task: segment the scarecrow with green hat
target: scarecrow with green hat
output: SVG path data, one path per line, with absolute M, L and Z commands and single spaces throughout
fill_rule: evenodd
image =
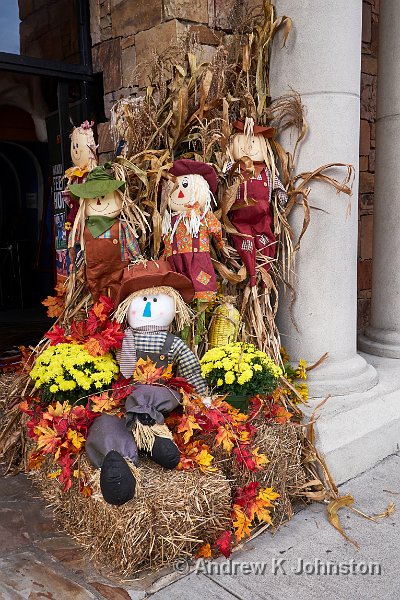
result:
M 69 246 L 73 253 L 79 245 L 85 260 L 85 272 L 86 280 L 94 302 L 97 302 L 101 295 L 110 296 L 114 301 L 118 291 L 124 268 L 133 260 L 141 255 L 140 250 L 133 228 L 131 230 L 128 222 L 120 219 L 123 200 L 124 181 L 118 180 L 103 167 L 95 167 L 88 175 L 85 183 L 77 184 L 70 184 L 69 189 L 71 194 L 79 198 L 80 206 L 69 240 Z

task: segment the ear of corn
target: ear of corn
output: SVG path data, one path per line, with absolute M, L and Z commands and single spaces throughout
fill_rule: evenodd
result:
M 241 321 L 239 311 L 230 303 L 223 303 L 216 308 L 213 314 L 208 336 L 209 346 L 210 349 L 228 344 L 236 341 L 237 339 L 240 322 Z

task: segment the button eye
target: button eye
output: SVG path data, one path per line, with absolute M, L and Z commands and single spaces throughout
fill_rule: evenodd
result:
M 153 302 L 157 302 L 158 299 L 157 298 L 153 298 Z
M 147 302 L 147 297 L 143 297 L 143 301 Z
M 101 199 L 104 199 L 105 196 L 103 196 L 105 195 L 101 196 Z
M 187 179 L 184 179 L 182 182 L 182 186 L 183 188 L 187 188 L 189 183 Z

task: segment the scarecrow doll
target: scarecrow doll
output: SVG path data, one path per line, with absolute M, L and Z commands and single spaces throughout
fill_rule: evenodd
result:
M 121 505 L 134 497 L 136 485 L 135 469 L 128 466 L 127 458 L 134 465 L 138 465 L 138 450 L 142 450 L 156 463 L 167 469 L 174 469 L 180 461 L 180 454 L 164 421 L 164 416 L 177 407 L 182 401 L 179 387 L 205 396 L 207 388 L 202 375 L 199 361 L 182 340 L 168 331 L 175 318 L 179 330 L 190 318 L 189 310 L 185 303 L 189 303 L 193 297 L 194 291 L 190 280 L 183 275 L 172 271 L 167 261 L 142 261 L 126 269 L 117 299 L 118 307 L 116 314 L 117 321 L 127 323 L 122 347 L 117 356 L 121 373 L 126 379 L 133 378 L 134 389 L 127 399 L 125 420 L 105 413 L 95 420 L 89 431 L 85 447 L 88 456 L 94 466 L 101 469 L 100 482 L 103 498 L 110 504 Z M 150 362 L 162 372 L 172 366 L 172 377 L 144 383 L 137 376 L 135 369 L 139 359 Z
M 210 238 L 214 238 L 217 249 L 223 252 L 225 247 L 222 237 L 222 229 L 221 224 L 210 209 L 217 187 L 217 176 L 213 167 L 208 164 L 187 159 L 176 160 L 168 173 L 175 176 L 175 180 L 163 183 L 161 198 L 161 212 L 163 213 L 162 232 L 165 248 L 163 256 L 167 259 L 172 269 L 179 273 L 183 274 L 191 280 L 195 291 L 195 297 L 200 301 L 209 302 L 215 298 L 217 290 L 216 277 L 210 255 Z
M 232 235 L 232 241 L 234 246 L 245 266 L 250 279 L 250 286 L 254 287 L 256 283 L 256 257 L 258 251 L 265 259 L 264 268 L 268 271 L 276 252 L 276 238 L 274 232 L 274 217 L 272 201 L 273 194 L 277 195 L 279 205 L 283 208 L 287 204 L 288 196 L 277 174 L 269 141 L 275 134 L 274 128 L 257 125 L 251 117 L 232 123 L 235 131 L 228 148 L 228 152 L 231 162 L 227 165 L 226 172 L 232 167 L 233 163 L 238 164 L 236 171 L 242 176 L 243 180 L 239 188 L 236 199 L 228 215 L 230 221 L 239 233 Z
M 86 280 L 94 302 L 102 295 L 110 296 L 115 301 L 124 269 L 132 260 L 137 258 L 141 255 L 138 243 L 127 222 L 119 219 L 122 207 L 122 198 L 121 191 L 125 185 L 124 181 L 117 180 L 102 167 L 96 167 L 88 175 L 85 183 L 70 185 L 70 193 L 80 199 L 80 207 L 74 223 L 69 242 L 69 247 L 74 248 L 78 243 L 85 260 L 85 272 Z
M 98 165 L 97 151 L 92 128 L 95 123 L 86 121 L 78 127 L 75 127 L 71 134 L 71 144 L 70 149 L 73 166 L 66 170 L 64 176 L 67 180 L 67 187 L 63 193 L 64 199 L 69 209 L 66 218 L 66 228 L 70 228 L 74 221 L 79 208 L 79 202 L 69 192 L 68 186 L 72 184 L 80 183 L 84 182 L 88 173 Z

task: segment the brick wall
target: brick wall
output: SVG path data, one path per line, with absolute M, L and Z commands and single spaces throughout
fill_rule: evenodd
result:
M 360 160 L 359 207 L 358 274 L 358 325 L 360 329 L 368 325 L 370 320 L 372 257 L 373 209 L 374 202 L 375 138 L 376 89 L 377 69 L 378 34 L 379 0 L 363 0 L 362 64 L 361 83 Z

